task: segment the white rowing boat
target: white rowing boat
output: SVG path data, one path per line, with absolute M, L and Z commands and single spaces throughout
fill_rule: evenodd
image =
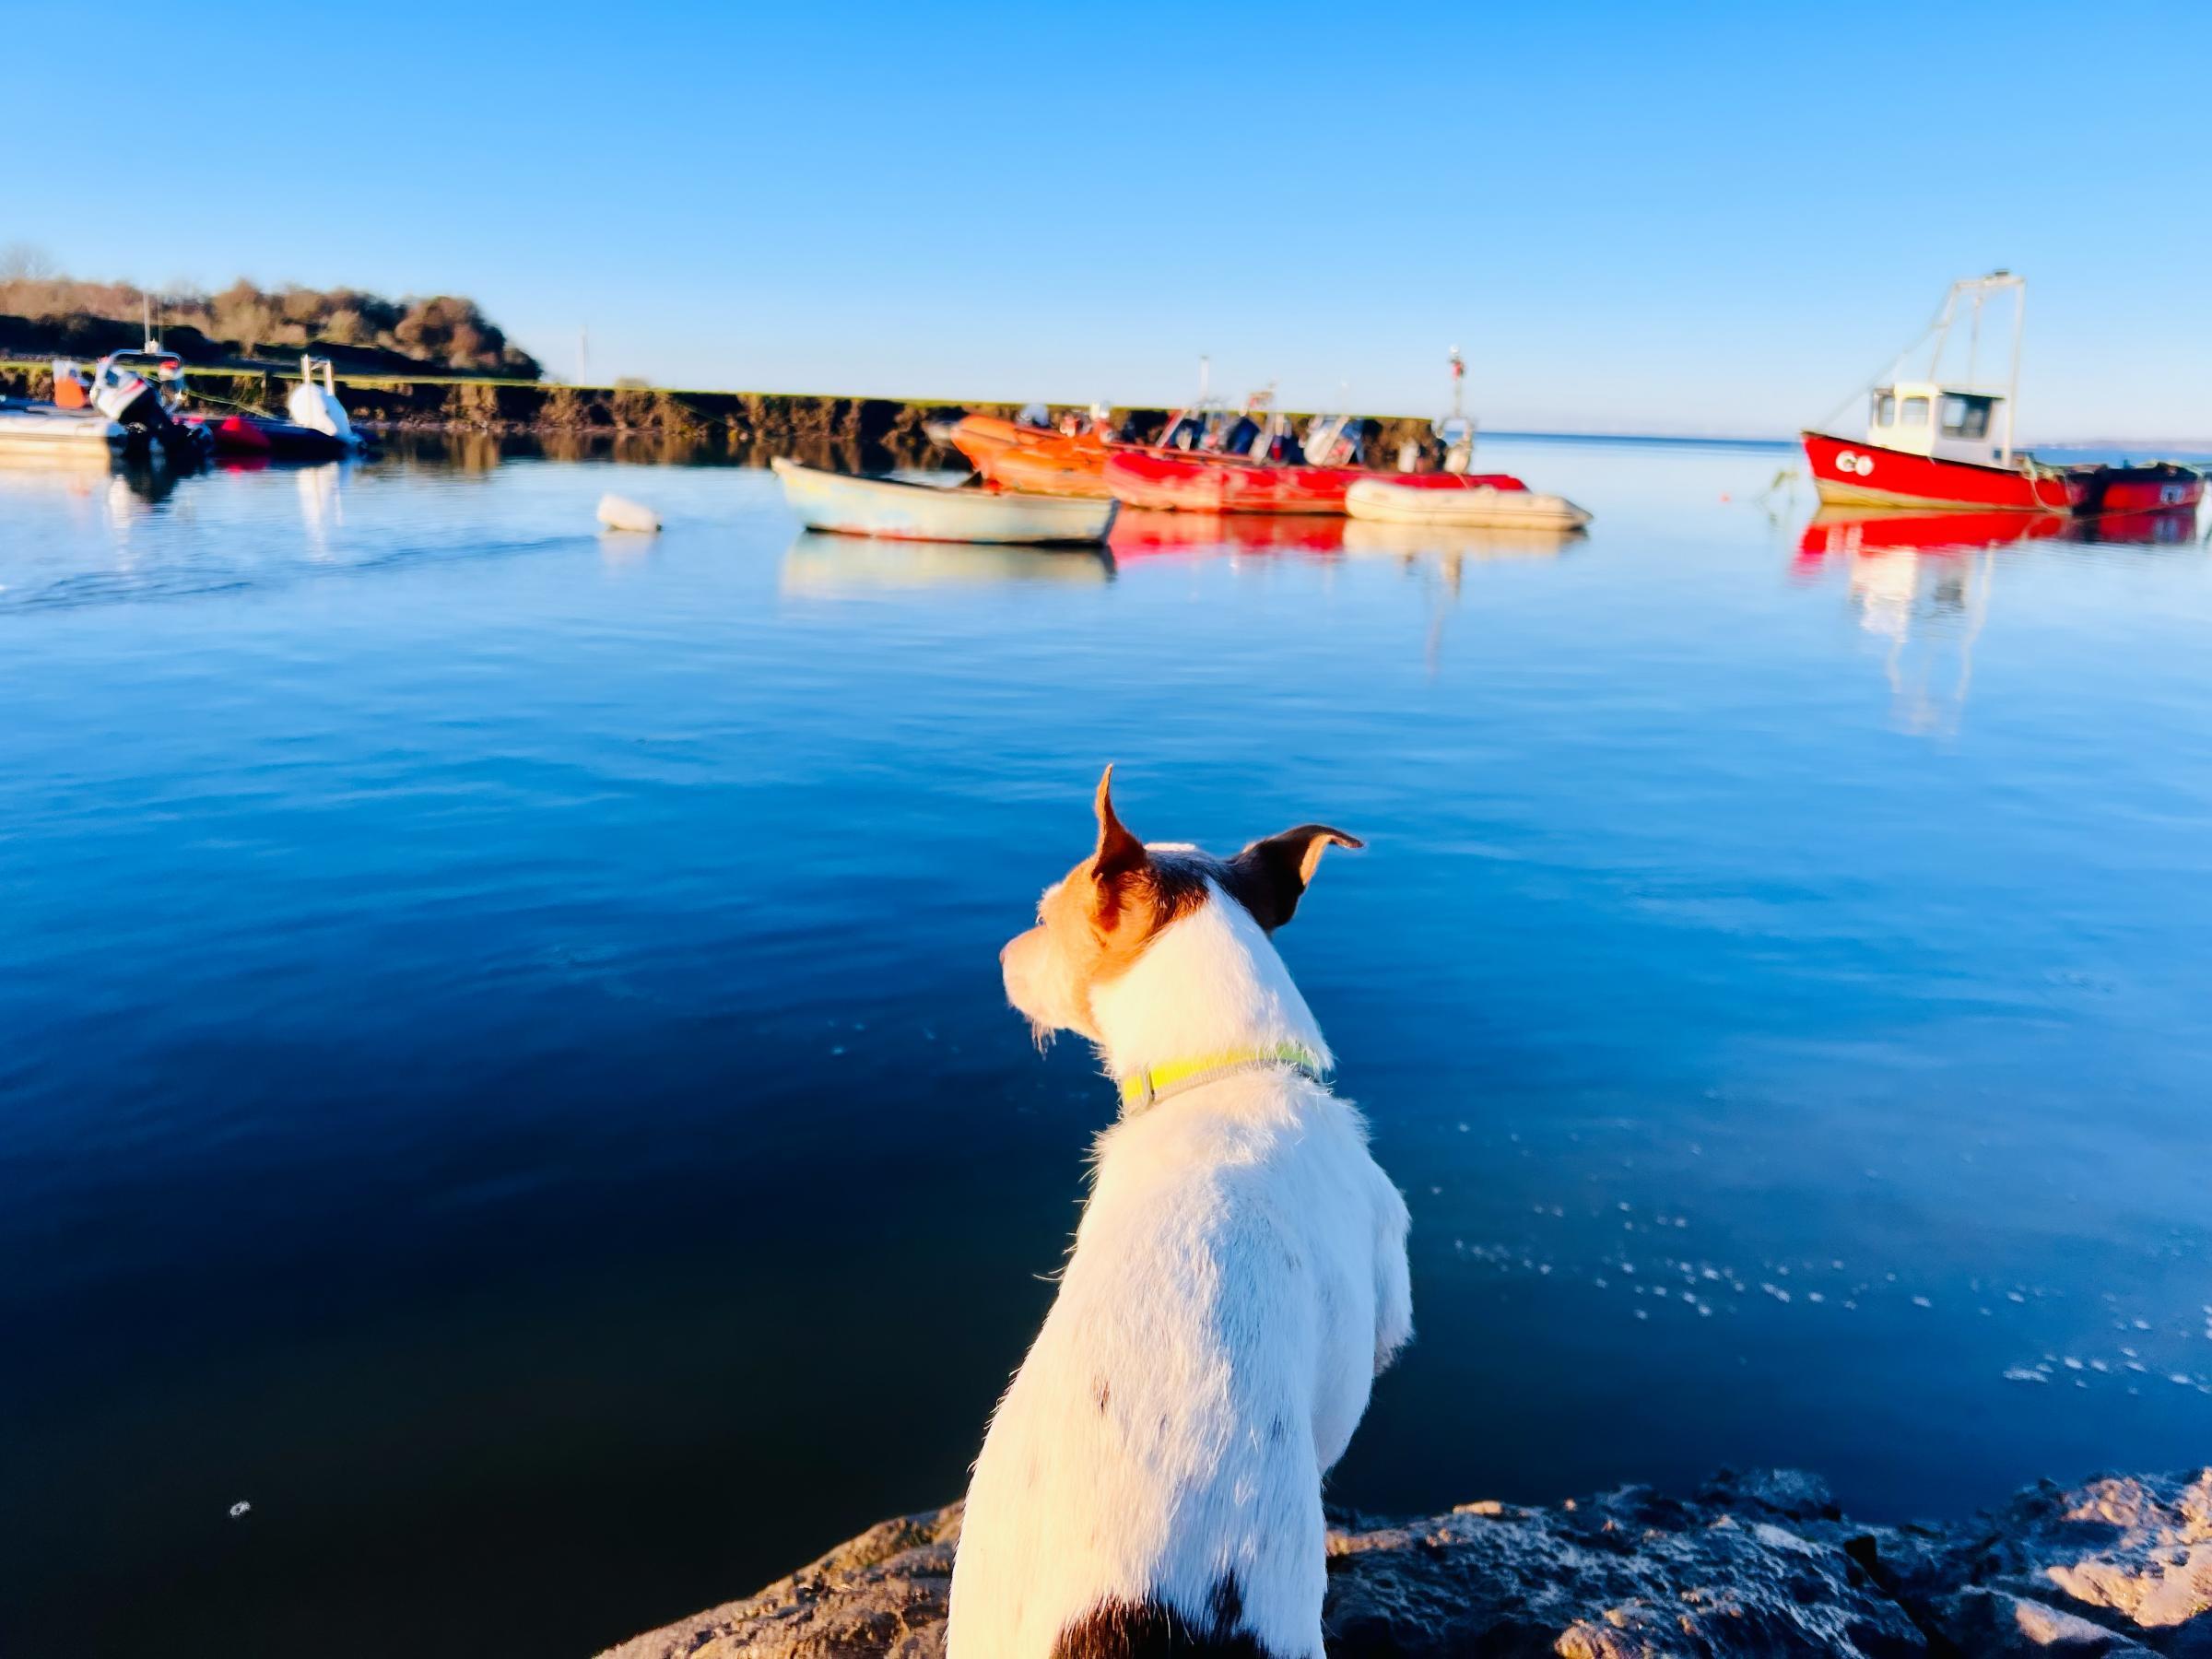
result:
M 16 398 L 0 398 L 0 444 L 12 449 L 33 449 L 67 453 L 105 454 L 124 445 L 128 435 L 124 426 L 94 410 L 65 410 L 53 405 Z
M 1573 530 L 1586 526 L 1592 514 L 1564 498 L 1469 482 L 1456 488 L 1431 474 L 1418 484 L 1398 482 L 1386 477 L 1361 479 L 1352 484 L 1346 492 L 1346 510 L 1353 519 L 1389 524 L 1449 526 L 1514 527 Z
M 836 534 L 912 541 L 982 543 L 998 545 L 1096 545 L 1105 541 L 1119 505 L 1114 501 L 962 488 L 953 488 L 900 480 L 833 473 L 779 457 L 771 463 L 788 502 L 808 528 Z

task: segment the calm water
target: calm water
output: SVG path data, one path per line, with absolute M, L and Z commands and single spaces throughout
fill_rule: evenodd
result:
M 1379 1511 L 1558 1497 L 1632 1478 L 1681 1486 L 1730 1461 L 1816 1466 L 1864 1513 L 1961 1512 L 2041 1474 L 2197 1463 L 2211 1453 L 2212 565 L 2194 526 L 1957 551 L 1806 525 L 1806 499 L 1753 500 L 1789 455 L 1755 450 L 1498 442 L 1484 456 L 1592 507 L 1594 533 L 1571 547 L 1379 547 L 1329 525 L 1133 528 L 1116 561 L 798 539 L 765 474 L 543 462 L 215 475 L 142 493 L 106 477 L 0 472 L 0 1648 L 11 1653 L 573 1653 L 747 1590 L 876 1518 L 957 1496 L 989 1407 L 1042 1312 L 1111 1096 L 1075 1043 L 1040 1059 L 1000 997 L 994 952 L 1089 837 L 1088 792 L 1107 759 L 1133 828 L 1220 845 L 1319 817 L 1371 842 L 1330 863 L 1283 945 L 1412 1204 L 1419 1343 L 1382 1385 L 1334 1492 Z M 659 504 L 671 527 L 650 545 L 592 535 L 590 506 L 610 486 Z

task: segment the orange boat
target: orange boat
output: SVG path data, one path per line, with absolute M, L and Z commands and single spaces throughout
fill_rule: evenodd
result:
M 1103 474 L 1109 452 L 1103 441 L 1080 437 L 1058 437 L 1048 441 L 1017 444 L 999 450 L 978 466 L 987 479 L 1006 488 L 1023 492 L 1101 500 L 1112 496 Z
M 1061 436 L 1049 429 L 1028 426 L 1002 418 L 971 414 L 955 422 L 947 434 L 952 443 L 979 471 L 985 471 L 989 461 L 1005 451 Z

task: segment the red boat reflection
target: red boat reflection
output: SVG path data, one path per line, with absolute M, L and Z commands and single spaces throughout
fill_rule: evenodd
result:
M 1931 552 L 1965 552 L 2016 543 L 2062 537 L 2076 522 L 2065 513 L 2009 511 L 1912 512 L 1902 513 L 1825 506 L 1817 512 L 1801 534 L 1798 549 L 1801 559 L 1816 562 L 1822 559 L 1908 549 Z
M 1824 559 L 1908 550 L 1939 555 L 1965 553 L 2031 542 L 2060 541 L 2100 544 L 2171 547 L 2191 544 L 2197 536 L 2197 515 L 2194 507 L 2080 515 L 1999 511 L 1980 512 L 1896 512 L 1842 507 L 1822 507 L 1802 530 L 1797 548 L 1800 563 L 1816 564 Z
M 1124 507 L 1112 526 L 1109 545 L 1116 558 L 1213 552 L 1294 551 L 1323 554 L 1338 552 L 1344 545 L 1346 523 L 1342 518 L 1285 514 L 1213 514 L 1189 512 L 1145 510 Z

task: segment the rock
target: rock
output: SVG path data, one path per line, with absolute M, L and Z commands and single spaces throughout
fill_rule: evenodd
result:
M 1959 1583 L 1987 1587 L 2059 1608 L 2176 1659 L 2212 1659 L 2212 1467 L 2194 1474 L 2153 1477 L 2100 1476 L 2075 1488 L 2046 1481 L 2022 1491 L 1976 1526 L 1966 1528 L 1942 1565 L 1942 1574 Z
M 1677 1655 L 1833 1655 L 1840 1659 L 1888 1659 L 1929 1651 L 1920 1630 L 1837 1546 L 1809 1540 L 1770 1520 L 1764 1503 L 1747 1498 L 1735 1506 L 1673 1500 L 1634 1487 L 1554 1510 L 1468 1506 L 1435 1519 L 1333 1540 L 1327 1618 L 1332 1659 L 1442 1659 L 1451 1654 L 1568 1655 L 1574 1659 L 1674 1659 Z
M 1982 1659 L 2029 1659 L 2034 1655 L 2066 1655 L 2073 1659 L 2119 1659 L 2129 1655 L 2150 1659 L 2154 1652 L 2124 1635 L 2048 1605 L 1977 1586 L 1938 1600 L 1924 1613 L 1932 1631 L 1957 1651 Z
M 751 1597 L 720 1606 L 609 1649 L 601 1659 L 855 1659 L 887 1654 L 893 1659 L 935 1659 L 942 1654 L 954 1548 L 959 1534 L 960 1505 L 884 1522 Z
M 2036 1654 L 2212 1659 L 2212 1475 L 2098 1478 L 2074 1488 L 2042 1482 L 1997 1510 L 1961 1524 L 1873 1526 L 1850 1523 L 1817 1477 L 1774 1470 L 1721 1473 L 1687 1500 L 1634 1487 L 1542 1509 L 1477 1501 L 1427 1519 L 1390 1523 L 1332 1509 L 1325 1613 L 1329 1659 L 1957 1659 Z M 939 1659 L 960 1511 L 958 1506 L 882 1524 L 755 1596 L 710 1610 L 613 1649 L 605 1659 Z

